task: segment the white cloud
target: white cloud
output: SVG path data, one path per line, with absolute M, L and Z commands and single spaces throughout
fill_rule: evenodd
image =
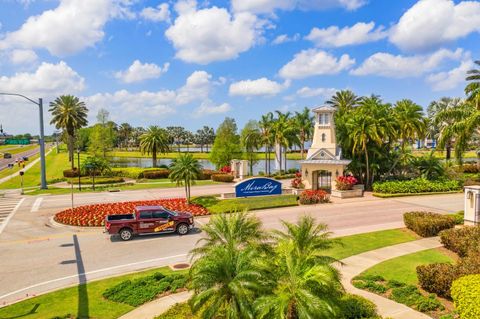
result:
M 219 114 L 225 113 L 231 110 L 232 109 L 230 105 L 228 103 L 224 103 L 219 105 L 215 105 L 212 101 L 208 100 L 202 102 L 200 106 L 195 110 L 194 115 L 197 117 L 204 115 Z
M 455 40 L 464 37 L 473 32 L 480 32 L 480 2 L 476 1 L 463 1 L 456 4 L 451 0 L 420 0 L 407 11 L 400 19 L 397 25 L 393 27 L 391 32 L 390 41 L 403 50 L 416 51 L 420 51 L 437 47 Z
M 302 88 L 296 91 L 297 96 L 304 98 L 307 98 L 319 96 L 325 98 L 329 98 L 337 92 L 338 90 L 334 88 L 318 88 L 302 87 Z
M 39 15 L 29 17 L 25 23 L 16 31 L 6 33 L 2 40 L 0 38 L 0 50 L 5 49 L 19 48 L 26 49 L 35 49 L 40 48 L 48 50 L 52 54 L 58 56 L 64 56 L 78 52 L 88 47 L 91 47 L 104 38 L 104 33 L 103 29 L 106 23 L 110 18 L 119 17 L 131 17 L 132 14 L 126 6 L 130 2 L 127 0 L 61 0 L 59 6 L 54 9 L 45 11 Z
M 283 78 L 292 79 L 300 79 L 315 75 L 334 74 L 338 73 L 343 70 L 349 69 L 356 62 L 348 54 L 344 54 L 339 59 L 324 51 L 312 49 L 307 49 L 295 54 L 294 58 L 280 69 L 279 73 Z
M 245 80 L 237 82 L 231 84 L 229 88 L 229 94 L 232 96 L 272 96 L 276 95 L 282 91 L 289 86 L 289 82 L 287 81 L 283 84 L 272 81 L 264 77 L 254 80 Z
M 144 19 L 156 22 L 160 22 L 164 21 L 166 22 L 170 22 L 170 12 L 168 3 L 161 3 L 163 4 L 159 4 L 156 8 L 151 7 L 147 7 L 142 10 L 140 14 Z
M 112 93 L 101 93 L 83 98 L 90 111 L 91 122 L 95 122 L 94 118 L 98 111 L 103 108 L 109 110 L 113 121 L 125 121 L 129 119 L 138 118 L 151 123 L 153 118 L 162 118 L 176 112 L 172 104 L 175 99 L 175 92 L 170 90 L 163 90 L 156 92 L 143 91 L 136 93 L 132 93 L 126 90 L 122 90 Z
M 460 60 L 464 55 L 463 50 L 459 49 L 453 51 L 442 49 L 428 55 L 414 55 L 410 56 L 394 55 L 387 53 L 376 53 L 365 60 L 360 67 L 351 71 L 351 74 L 356 75 L 375 75 L 396 78 L 400 78 L 420 76 L 426 73 L 434 70 L 447 60 Z
M 300 39 L 300 35 L 298 33 L 290 37 L 286 34 L 283 34 L 276 37 L 272 42 L 272 44 L 278 45 L 283 43 L 290 42 L 294 42 L 299 40 Z
M 49 98 L 64 94 L 74 94 L 83 91 L 85 87 L 84 79 L 64 62 L 62 61 L 56 64 L 42 63 L 35 72 L 31 73 L 24 72 L 22 73 L 17 73 L 11 77 L 3 76 L 0 77 L 0 91 L 5 92 L 16 92 L 34 97 L 40 97 Z
M 272 13 L 276 10 L 292 10 L 296 9 L 307 10 L 320 10 L 335 7 L 342 7 L 348 10 L 355 10 L 366 4 L 367 0 L 231 0 L 233 12 L 251 12 L 256 14 L 261 13 Z
M 195 71 L 188 77 L 184 86 L 177 90 L 177 95 L 176 100 L 177 104 L 186 104 L 191 102 L 195 100 L 202 100 L 207 98 L 209 94 L 212 85 L 211 80 L 212 76 L 204 71 Z
M 331 26 L 327 28 L 321 29 L 315 27 L 311 31 L 305 38 L 313 42 L 317 47 L 341 47 L 343 46 L 360 44 L 379 40 L 386 37 L 387 33 L 382 26 L 375 29 L 375 22 L 366 23 L 360 22 L 350 27 L 345 27 L 341 29 L 337 26 Z
M 261 34 L 262 23 L 253 15 L 249 13 L 240 13 L 233 16 L 224 8 L 213 7 L 205 9 L 197 10 L 195 1 L 181 1 L 174 6 L 179 15 L 175 20 L 173 25 L 169 27 L 165 33 L 166 37 L 172 42 L 176 50 L 176 57 L 184 61 L 202 64 L 207 64 L 214 61 L 220 61 L 236 58 L 239 54 L 248 50 L 256 43 Z
M 169 63 L 165 63 L 163 67 L 161 67 L 153 63 L 146 63 L 142 64 L 139 60 L 135 60 L 132 64 L 128 69 L 124 71 L 120 71 L 115 73 L 115 77 L 125 83 L 130 83 L 143 81 L 149 79 L 159 78 L 163 74 L 167 72 L 169 68 Z
M 429 83 L 434 91 L 444 91 L 456 88 L 461 84 L 464 84 L 467 71 L 474 67 L 474 62 L 470 59 L 462 62 L 458 67 L 446 72 L 441 72 L 429 75 L 426 79 L 427 83 Z
M 18 49 L 16 50 L 12 50 L 9 54 L 10 61 L 14 64 L 30 64 L 36 62 L 38 58 L 37 54 L 32 50 L 22 50 Z

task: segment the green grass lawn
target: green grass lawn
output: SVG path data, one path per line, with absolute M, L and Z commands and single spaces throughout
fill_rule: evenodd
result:
M 47 177 L 46 175 L 47 182 L 53 180 L 57 180 L 63 178 L 63 171 L 71 167 L 68 161 L 68 154 L 64 151 L 57 154 L 55 150 L 52 150 L 46 157 L 46 169 Z M 25 172 L 24 179 L 24 187 L 34 187 L 40 185 L 40 161 L 31 168 Z M 20 188 L 20 177 L 18 176 L 4 183 L 0 184 L 0 189 L 9 189 Z M 87 155 L 82 155 L 82 157 Z
M 72 318 L 93 318 L 110 319 L 117 318 L 135 308 L 126 304 L 113 302 L 103 298 L 102 293 L 108 288 L 128 279 L 134 279 L 150 275 L 156 272 L 161 272 L 165 274 L 170 274 L 173 272 L 167 267 L 163 267 L 142 272 L 90 282 L 84 285 L 63 289 L 26 300 L 0 309 L 0 318 L 4 319 L 9 318 L 42 319 L 59 318 L 71 318 L 64 316 L 72 315 Z M 86 293 L 87 298 L 79 299 L 79 292 Z
M 296 195 L 282 195 L 280 196 L 257 197 L 245 198 L 239 198 L 220 200 L 217 199 L 213 196 L 204 196 L 198 197 L 193 201 L 206 207 L 212 214 L 227 213 L 246 210 L 250 211 L 262 209 L 285 207 L 294 206 L 298 206 L 297 197 Z
M 3 153 L 9 153 L 13 155 L 16 154 L 34 149 L 40 146 L 36 144 L 31 144 L 33 145 L 26 145 L 22 146 L 18 145 L 0 145 L 0 152 Z
M 416 267 L 420 265 L 435 263 L 452 263 L 454 262 L 453 258 L 448 255 L 442 249 L 431 249 L 399 257 L 385 261 L 363 272 L 360 276 L 369 275 L 379 275 L 388 280 L 396 280 L 408 284 L 417 285 L 418 281 L 416 271 Z
M 430 154 L 431 150 L 414 150 L 413 149 L 412 154 L 416 156 L 421 156 Z M 436 151 L 435 150 L 434 155 L 436 158 L 445 159 L 446 157 L 446 151 Z M 464 158 L 476 158 L 477 156 L 475 151 L 468 151 L 463 154 Z M 453 155 L 453 150 L 452 152 L 452 157 Z
M 415 240 L 420 238 L 416 234 L 406 229 L 391 229 L 393 230 L 388 230 L 352 235 L 338 238 L 341 244 L 342 245 L 337 245 L 326 251 L 326 254 L 339 260 L 368 251 Z

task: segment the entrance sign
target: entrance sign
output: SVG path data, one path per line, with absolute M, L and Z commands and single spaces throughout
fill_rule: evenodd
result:
M 282 195 L 282 184 L 278 181 L 273 179 L 267 178 L 252 178 L 241 182 L 235 185 L 235 191 L 236 197 L 250 197 L 257 196 L 278 195 Z

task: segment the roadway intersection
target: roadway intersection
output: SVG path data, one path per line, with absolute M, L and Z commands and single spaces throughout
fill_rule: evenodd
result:
M 0 305 L 6 304 L 34 295 L 78 283 L 80 264 L 87 280 L 91 280 L 153 267 L 163 266 L 189 260 L 188 253 L 201 237 L 201 231 L 194 231 L 190 234 L 182 237 L 175 234 L 140 237 L 128 242 L 111 239 L 99 229 L 79 229 L 52 225 L 51 218 L 55 212 L 70 207 L 71 203 L 68 195 L 55 196 L 27 197 L 19 204 L 0 237 Z M 281 220 L 294 221 L 303 214 L 309 214 L 321 222 L 327 223 L 336 236 L 403 227 L 402 214 L 407 211 L 422 210 L 441 212 L 453 212 L 463 209 L 463 194 L 408 197 L 389 199 L 380 199 L 369 196 L 359 199 L 337 200 L 330 204 L 292 207 L 256 211 L 255 215 L 260 218 L 265 229 L 281 228 Z M 113 193 L 88 193 L 75 195 L 75 205 L 92 203 L 179 197 L 183 197 L 183 188 L 174 188 Z M 193 186 L 191 194 L 218 194 L 232 189 L 230 185 Z M 208 216 L 195 219 L 198 227 L 208 221 Z

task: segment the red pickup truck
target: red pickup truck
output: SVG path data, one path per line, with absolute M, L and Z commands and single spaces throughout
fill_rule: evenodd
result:
M 111 235 L 119 235 L 122 240 L 127 241 L 131 239 L 135 235 L 139 235 L 159 233 L 167 233 L 176 232 L 181 235 L 187 234 L 194 226 L 194 220 L 192 214 L 172 211 L 160 206 L 137 206 L 132 214 L 114 215 L 107 215 L 105 223 L 105 231 Z

